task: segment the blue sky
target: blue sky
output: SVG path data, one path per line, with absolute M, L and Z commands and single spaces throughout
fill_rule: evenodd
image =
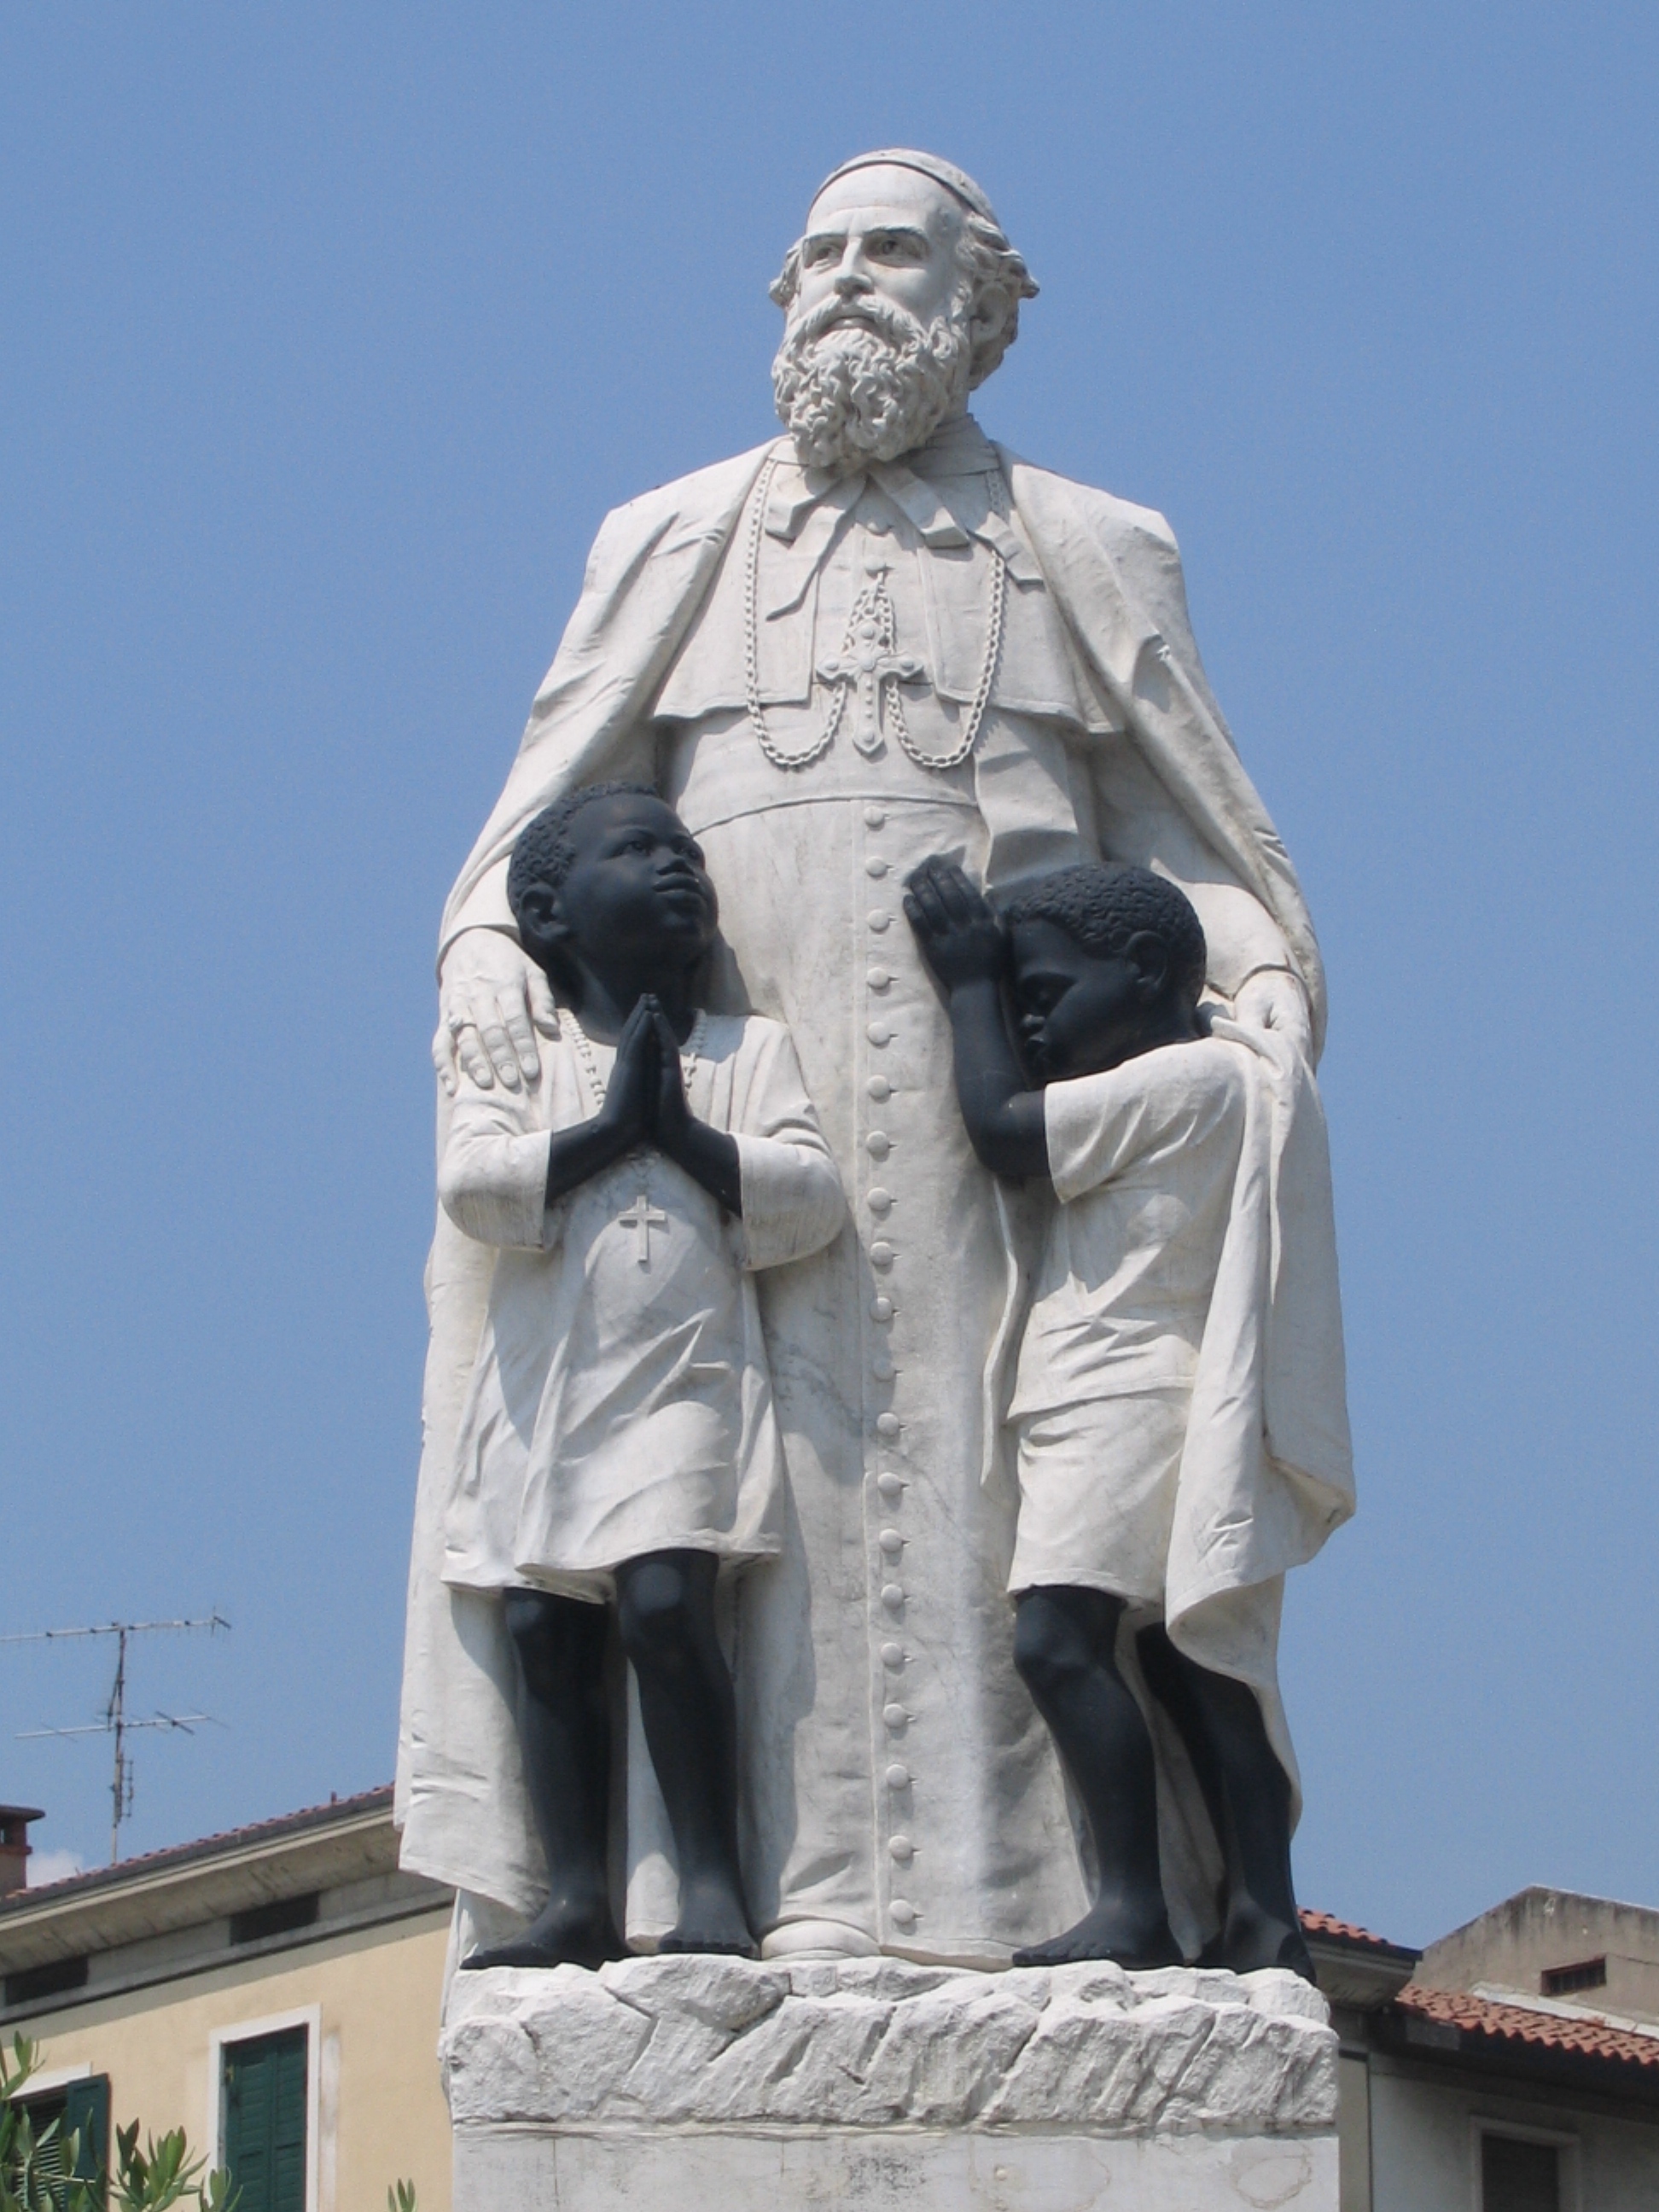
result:
M 1640 5 L 987 5 L 695 6 L 50 5 L 0 16 L 0 331 L 5 1010 L 0 1449 L 7 1559 L 0 1631 L 222 1607 L 229 1638 L 151 1641 L 135 1656 L 134 1709 L 209 1710 L 224 1729 L 141 1739 L 130 1849 L 152 1848 L 390 1778 L 423 1331 L 419 1279 L 430 1216 L 431 951 L 441 898 L 498 787 L 606 507 L 769 434 L 772 276 L 820 175 L 850 150 L 901 139 L 934 147 L 979 176 L 1044 287 L 980 418 L 1031 458 L 1165 510 L 1180 534 L 1208 669 L 1301 872 L 1328 953 L 1334 1012 L 1324 1080 L 1334 1134 L 1363 1514 L 1291 1589 L 1284 1667 L 1310 1802 L 1298 1849 L 1304 1900 L 1421 1942 L 1531 1881 L 1657 1902 L 1653 1049 L 1656 18 Z M 48 1806 L 40 1847 L 95 1860 L 107 1844 L 106 1746 L 12 1741 L 14 1729 L 94 1718 L 107 1686 L 102 1651 L 0 1646 L 0 1795 Z

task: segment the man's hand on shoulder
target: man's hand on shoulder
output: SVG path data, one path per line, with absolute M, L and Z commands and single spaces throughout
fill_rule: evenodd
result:
M 454 1095 L 458 1066 L 481 1089 L 491 1089 L 498 1079 L 510 1091 L 538 1079 L 541 1067 L 536 1034 L 556 1035 L 557 1024 L 551 988 L 544 973 L 529 960 L 515 939 L 499 930 L 478 927 L 461 932 L 445 953 L 440 972 L 440 1021 L 432 1045 L 434 1065 L 446 1092 Z
M 1286 969 L 1261 969 L 1250 975 L 1240 987 L 1234 1001 L 1234 1018 L 1243 1026 L 1272 1030 L 1287 1037 L 1304 1060 L 1312 1060 L 1311 1026 L 1307 997 L 1297 978 Z

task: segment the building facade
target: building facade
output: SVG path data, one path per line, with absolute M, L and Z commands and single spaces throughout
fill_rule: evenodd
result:
M 20 2032 L 40 2045 L 40 2069 L 27 2094 L 82 2132 L 84 2158 L 104 2155 L 116 2126 L 135 2118 L 155 2133 L 183 2125 L 194 2149 L 229 2167 L 243 2189 L 242 2212 L 380 2212 L 394 2179 L 414 2180 L 421 2212 L 449 2212 L 450 2132 L 434 2057 L 451 1907 L 449 1891 L 398 1871 L 388 1789 L 0 1899 L 0 2033 Z
M 1341 2042 L 1341 2212 L 1656 2212 L 1659 2188 L 1659 1913 L 1558 1892 L 1528 1889 L 1419 1954 L 1319 1915 L 1304 1916 Z

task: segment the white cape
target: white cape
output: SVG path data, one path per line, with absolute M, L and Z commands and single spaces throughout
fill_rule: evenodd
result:
M 1355 1506 L 1328 1141 L 1321 1102 L 1306 1062 L 1281 1036 L 1215 1017 L 1212 1033 L 1250 1050 L 1261 1079 L 1249 1086 L 1241 1153 L 1213 1294 L 1200 1344 L 1166 1577 L 1165 1617 L 1171 1639 L 1200 1666 L 1249 1683 L 1261 1698 L 1275 1749 L 1295 1784 L 1297 1771 L 1279 1689 L 1276 1655 L 1284 1573 L 1311 1559 Z

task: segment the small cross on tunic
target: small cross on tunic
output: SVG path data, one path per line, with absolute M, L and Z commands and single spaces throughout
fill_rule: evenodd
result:
M 619 1225 L 635 1231 L 637 1264 L 643 1268 L 649 1268 L 649 1231 L 653 1226 L 666 1227 L 668 1218 L 665 1212 L 650 1206 L 647 1193 L 642 1188 L 632 1204 L 617 1217 Z

